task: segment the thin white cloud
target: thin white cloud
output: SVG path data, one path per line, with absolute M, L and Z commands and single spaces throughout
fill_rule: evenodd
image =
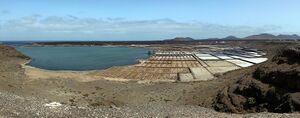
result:
M 9 39 L 18 40 L 37 40 L 50 39 L 61 40 L 60 39 L 78 40 L 82 39 L 83 40 L 87 39 L 92 40 L 147 40 L 156 39 L 156 40 L 175 37 L 178 36 L 188 36 L 196 38 L 223 37 L 230 35 L 235 35 L 241 37 L 253 34 L 269 32 L 272 32 L 280 29 L 280 27 L 271 25 L 269 26 L 254 27 L 246 26 L 229 26 L 197 22 L 180 22 L 169 19 L 140 20 L 127 20 L 123 18 L 80 18 L 75 16 L 69 15 L 63 17 L 57 16 L 43 17 L 39 15 L 31 15 L 33 16 L 28 16 L 3 22 L 0 25 L 0 40 L 5 40 Z

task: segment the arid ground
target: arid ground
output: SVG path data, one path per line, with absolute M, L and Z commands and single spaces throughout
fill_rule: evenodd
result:
M 218 79 L 202 82 L 189 82 L 185 83 L 156 81 L 157 82 L 145 81 L 132 81 L 110 78 L 102 78 L 94 74 L 99 71 L 67 72 L 58 72 L 26 67 L 24 63 L 28 62 L 29 58 L 18 52 L 14 48 L 4 45 L 0 45 L 0 116 L 5 117 L 156 117 L 247 117 L 300 117 L 300 114 L 296 112 L 292 113 L 283 113 L 283 114 L 264 112 L 254 109 L 250 110 L 246 110 L 240 107 L 236 104 L 229 107 L 225 100 L 219 100 L 224 91 L 250 74 L 263 64 L 256 65 L 251 67 L 229 72 L 219 76 Z M 256 44 L 244 44 L 251 46 L 267 51 L 271 59 L 275 54 L 275 50 L 288 45 L 296 45 L 288 43 L 283 44 L 271 43 L 260 43 Z M 50 107 L 45 104 L 57 102 L 62 105 Z M 228 112 L 239 113 L 245 114 L 232 114 Z M 224 112 L 218 112 L 213 109 L 216 109 Z

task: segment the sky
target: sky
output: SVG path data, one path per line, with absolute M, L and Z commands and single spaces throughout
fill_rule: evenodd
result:
M 20 41 L 77 40 L 81 40 L 85 41 L 92 40 L 108 41 L 125 40 L 157 40 L 168 39 L 176 37 L 191 37 L 196 39 L 211 38 L 220 38 L 232 35 L 239 37 L 262 33 L 283 34 L 300 34 L 300 6 L 300 0 L 0 0 L 0 41 Z

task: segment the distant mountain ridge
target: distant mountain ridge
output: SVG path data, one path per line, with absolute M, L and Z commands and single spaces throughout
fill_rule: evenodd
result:
M 196 39 L 199 40 L 300 40 L 300 36 L 296 34 L 289 35 L 287 34 L 283 34 L 275 35 L 267 33 L 261 33 L 263 34 L 252 35 L 242 38 L 237 37 L 232 35 L 230 35 L 224 38 L 214 38 L 200 39 Z M 197 40 L 190 37 L 176 37 L 172 39 L 166 39 L 163 41 L 173 41 L 177 42 L 182 41 L 195 41 Z
M 196 40 L 190 37 L 177 37 L 173 39 L 167 39 L 164 41 L 192 41 Z
M 266 33 L 262 33 L 264 34 L 253 35 L 243 38 L 246 39 L 286 39 L 284 40 L 288 39 L 292 39 L 290 40 L 296 39 L 300 39 L 300 36 L 296 35 L 297 34 L 289 35 L 285 35 L 281 34 L 276 36 L 276 35 Z
M 278 38 L 283 39 L 300 39 L 300 35 L 299 37 L 297 34 L 289 35 L 283 35 L 281 34 L 277 36 Z
M 244 39 L 274 39 L 278 38 L 274 35 L 265 33 L 263 34 L 253 35 L 245 37 Z
M 235 39 L 241 39 L 239 38 L 238 38 L 232 35 L 228 36 L 224 38 L 221 38 L 227 40 L 232 39 L 230 40 Z

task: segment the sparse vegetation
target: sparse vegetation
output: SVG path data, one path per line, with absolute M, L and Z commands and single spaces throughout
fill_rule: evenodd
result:
M 250 97 L 247 99 L 247 103 L 250 105 L 252 105 L 256 104 L 256 99 L 254 97 Z

